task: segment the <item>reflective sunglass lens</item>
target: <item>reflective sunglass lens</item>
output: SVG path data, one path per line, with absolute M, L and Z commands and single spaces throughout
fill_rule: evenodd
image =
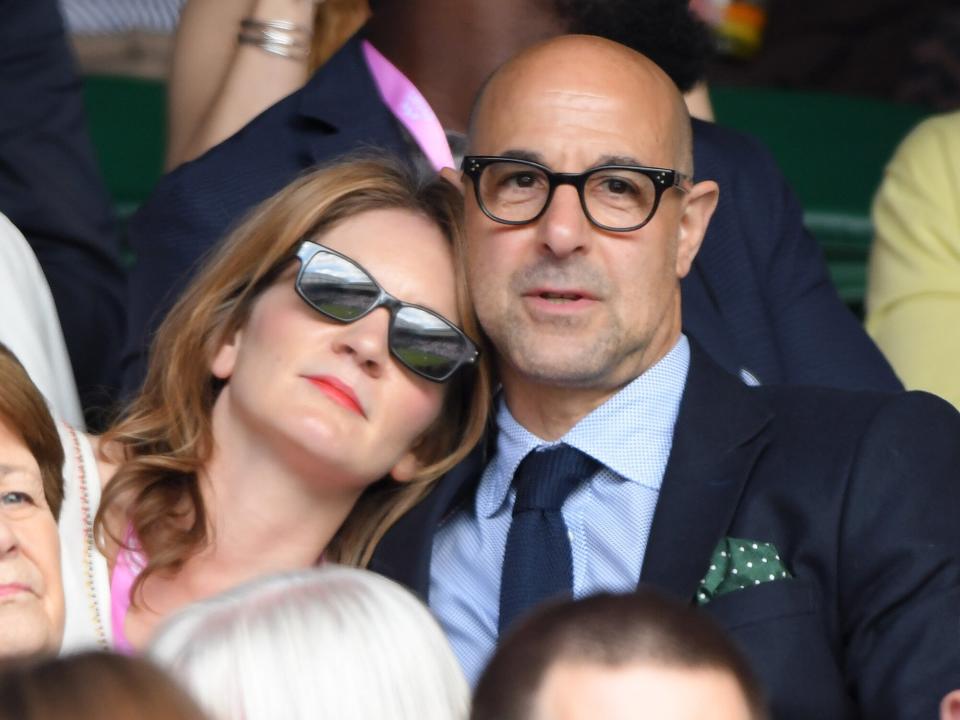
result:
M 392 350 L 401 361 L 415 371 L 433 379 L 444 379 L 455 369 L 460 361 L 464 359 L 467 349 L 467 342 L 457 329 L 438 316 L 418 308 L 404 307 L 398 310 L 391 333 L 390 344 Z
M 312 305 L 322 312 L 334 318 L 344 321 L 354 320 L 369 310 L 379 295 L 379 289 L 369 276 L 355 265 L 337 256 L 320 251 L 309 262 L 303 272 L 300 283 L 301 290 Z

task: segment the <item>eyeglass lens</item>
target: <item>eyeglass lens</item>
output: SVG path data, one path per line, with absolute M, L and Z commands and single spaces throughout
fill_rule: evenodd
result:
M 628 228 L 644 223 L 653 212 L 657 198 L 657 189 L 652 179 L 641 172 L 624 169 L 602 169 L 591 173 L 586 180 L 582 195 L 588 213 L 594 222 L 613 228 Z M 532 220 L 543 210 L 550 197 L 550 179 L 541 169 L 518 162 L 502 161 L 486 165 L 480 179 L 480 195 L 486 210 L 501 220 L 520 223 Z
M 402 305 L 392 312 L 389 340 L 390 349 L 399 360 L 413 371 L 434 380 L 443 380 L 456 370 L 469 352 L 467 340 L 460 331 L 439 315 L 414 306 Z M 303 269 L 300 278 L 301 291 L 312 306 L 329 317 L 344 322 L 353 322 L 372 309 L 380 297 L 381 290 L 373 278 L 355 263 L 328 252 L 320 251 L 314 255 Z

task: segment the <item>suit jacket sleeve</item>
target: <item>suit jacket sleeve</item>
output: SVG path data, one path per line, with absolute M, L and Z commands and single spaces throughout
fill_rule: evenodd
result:
M 116 385 L 118 371 L 115 359 L 122 341 L 124 278 L 109 199 L 95 160 L 83 110 L 80 81 L 76 74 L 56 0 L 0 0 L 3 20 L 0 24 L 0 210 L 21 230 L 39 260 L 54 297 L 79 390 L 88 405 L 101 385 Z
M 762 149 L 757 155 L 758 166 L 753 177 L 766 186 L 759 198 L 765 198 L 769 215 L 771 243 L 762 241 L 754 247 L 762 267 L 761 277 L 766 286 L 764 294 L 770 305 L 771 320 L 784 370 L 784 380 L 792 384 L 819 385 L 852 389 L 898 390 L 902 387 L 889 365 L 850 310 L 841 301 L 831 280 L 821 248 L 805 227 L 800 203 L 768 152 Z
M 960 416 L 943 401 L 921 392 L 891 397 L 873 417 L 855 453 L 839 537 L 838 596 L 843 624 L 839 634 L 846 639 L 845 676 L 851 681 L 862 716 L 877 720 L 937 717 L 939 700 L 949 691 L 960 688 L 960 454 Z

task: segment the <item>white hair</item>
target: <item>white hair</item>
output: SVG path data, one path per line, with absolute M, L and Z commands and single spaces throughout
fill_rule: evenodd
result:
M 365 570 L 331 565 L 326 567 L 265 578 L 186 608 L 160 629 L 148 653 L 173 673 L 213 717 L 223 720 L 260 720 L 309 718 L 427 720 L 455 720 L 466 717 L 469 710 L 469 689 L 450 646 L 428 609 L 408 591 L 386 578 Z

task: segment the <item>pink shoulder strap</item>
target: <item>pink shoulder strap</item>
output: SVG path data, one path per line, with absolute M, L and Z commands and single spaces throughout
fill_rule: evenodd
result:
M 118 552 L 111 577 L 111 620 L 113 635 L 114 649 L 125 654 L 134 654 L 134 649 L 126 637 L 125 628 L 125 620 L 129 611 L 131 590 L 135 581 L 146 564 L 144 556 L 138 549 L 132 528 L 128 528 L 124 544 Z

